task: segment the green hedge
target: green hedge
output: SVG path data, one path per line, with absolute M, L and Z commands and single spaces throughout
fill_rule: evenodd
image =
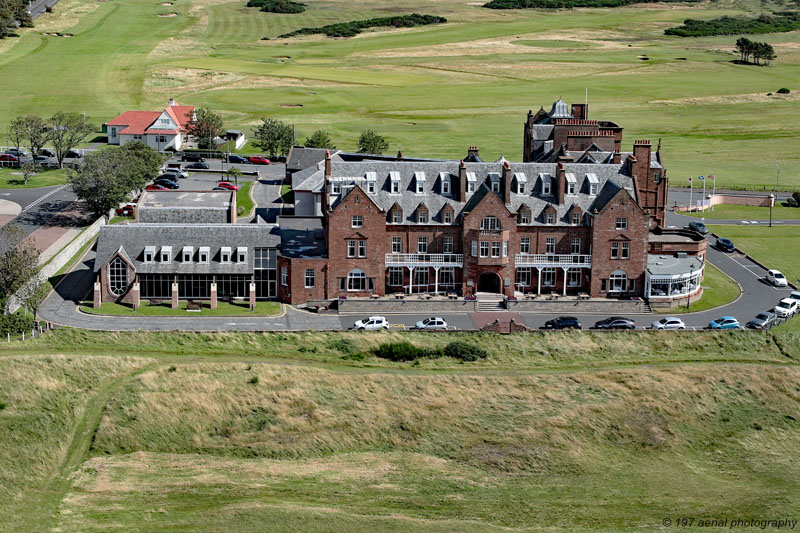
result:
M 20 335 L 24 332 L 29 335 L 34 326 L 33 315 L 29 314 L 15 313 L 14 314 L 0 315 L 0 333 L 4 336 L 9 333 L 13 335 Z
M 404 340 L 403 342 L 383 343 L 375 350 L 375 355 L 380 358 L 387 359 L 393 361 L 412 361 L 421 358 L 436 358 L 444 356 L 450 357 L 464 361 L 474 361 L 488 356 L 488 352 L 482 348 L 464 341 L 454 341 L 449 343 L 444 349 L 440 348 L 420 348 Z
M 682 26 L 668 28 L 663 32 L 667 35 L 672 35 L 684 37 L 694 37 L 724 35 L 757 34 L 788 32 L 800 29 L 800 14 L 796 12 L 782 12 L 771 15 L 760 15 L 759 17 L 739 16 L 734 17 L 724 16 L 708 20 L 686 19 Z
M 524 9 L 541 8 L 545 9 L 560 8 L 599 7 L 617 7 L 634 4 L 649 2 L 652 0 L 492 0 L 482 6 L 486 8 L 497 9 Z M 657 2 L 667 3 L 680 1 L 697 2 L 700 0 L 654 0 Z
M 289 0 L 249 0 L 247 4 L 248 7 L 258 7 L 263 12 L 277 13 L 294 14 L 301 13 L 306 11 L 305 4 Z
M 411 27 L 423 25 L 446 23 L 447 19 L 443 17 L 430 15 L 415 14 L 408 15 L 367 19 L 327 25 L 320 27 L 305 27 L 292 32 L 281 35 L 277 38 L 287 38 L 300 35 L 305 35 L 324 34 L 330 37 L 352 37 L 360 33 L 365 29 L 375 27 Z

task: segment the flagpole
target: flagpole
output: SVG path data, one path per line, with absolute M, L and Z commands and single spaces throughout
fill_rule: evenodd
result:
M 705 217 L 705 213 L 706 207 L 705 203 L 706 201 L 706 183 L 705 176 L 702 181 L 703 181 L 703 194 L 702 199 L 703 213 L 702 220 L 704 221 Z
M 687 208 L 688 208 L 688 212 L 692 213 L 692 194 L 693 190 L 692 177 L 689 177 L 690 191 L 689 200 Z
M 713 199 L 715 196 L 715 175 L 711 175 L 712 181 L 712 200 L 711 207 L 713 213 L 714 208 Z

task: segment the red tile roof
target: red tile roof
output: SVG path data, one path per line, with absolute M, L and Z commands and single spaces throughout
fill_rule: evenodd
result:
M 150 128 L 162 114 L 162 111 L 127 111 L 106 124 L 112 126 L 126 126 L 119 134 L 133 135 L 152 134 L 176 134 L 180 131 L 177 129 L 152 129 Z M 166 112 L 179 126 L 179 130 L 184 130 L 191 118 L 190 114 L 194 111 L 194 106 L 181 106 L 173 105 L 165 108 Z

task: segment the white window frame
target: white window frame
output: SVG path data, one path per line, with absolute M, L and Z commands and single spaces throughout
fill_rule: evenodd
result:
M 340 181 L 332 181 L 331 184 L 331 194 L 334 195 L 341 195 L 342 185 Z
M 620 246 L 618 245 L 620 245 L 619 241 L 612 241 L 611 244 L 611 251 L 610 258 L 613 259 L 619 259 L 620 251 L 619 253 Z
M 392 222 L 396 224 L 402 223 L 403 215 L 401 210 L 397 209 L 393 211 L 392 218 Z
M 388 278 L 388 286 L 402 286 L 404 282 L 404 267 L 389 267 Z
M 243 263 L 247 262 L 247 247 L 237 247 L 237 262 L 239 263 Z
M 354 269 L 348 272 L 346 286 L 347 291 L 354 292 L 361 291 L 365 291 L 367 286 L 367 282 L 366 275 L 364 271 L 359 269 Z
M 423 254 L 427 254 L 428 252 L 428 239 L 427 235 L 422 237 L 418 237 L 417 242 L 417 253 Z
M 367 191 L 370 195 L 375 193 L 376 182 L 371 180 L 370 180 L 366 182 L 367 187 Z
M 285 266 L 281 266 L 281 273 L 280 271 L 281 279 L 281 285 L 284 286 L 288 286 L 288 268 Z
M 555 223 L 555 213 L 549 211 L 546 215 L 546 224 L 550 225 L 554 225 Z
M 570 253 L 573 254 L 580 254 L 581 252 L 581 239 L 579 238 L 572 238 L 571 241 Z
M 186 263 L 190 263 L 193 261 L 194 249 L 192 246 L 184 246 L 182 252 L 182 262 Z
M 353 239 L 349 239 L 347 242 L 347 256 L 348 258 L 352 258 L 356 257 L 357 251 L 357 241 Z
M 481 241 L 480 244 L 480 257 L 484 258 L 489 257 L 490 249 L 490 245 L 488 241 Z
M 530 212 L 526 210 L 520 213 L 520 223 L 523 224 L 530 224 Z
M 581 216 L 579 213 L 572 213 L 571 216 L 571 221 L 572 225 L 579 225 Z
M 428 212 L 424 210 L 419 210 L 417 214 L 417 222 L 421 224 L 427 224 L 428 222 Z
M 304 282 L 304 288 L 315 288 L 315 269 L 305 269 Z
M 146 246 L 144 249 L 143 262 L 146 264 L 151 264 L 155 262 L 156 254 L 156 250 L 155 246 Z
M 363 220 L 363 216 L 361 215 L 352 215 L 351 218 L 351 228 L 363 228 L 364 221 Z
M 491 230 L 489 231 L 496 230 L 500 230 L 501 226 L 498 218 L 493 216 L 487 216 L 482 219 L 480 228 L 482 231 Z
M 546 237 L 545 242 L 546 247 L 545 248 L 545 253 L 548 254 L 555 254 L 556 252 L 556 238 L 554 237 Z
M 200 247 L 198 253 L 198 263 L 203 264 L 208 264 L 210 261 L 210 247 Z
M 473 257 L 477 257 L 478 253 L 478 241 L 473 240 L 472 242 L 471 240 L 471 256 Z
M 617 217 L 616 220 L 616 230 L 627 230 L 628 228 L 628 221 L 626 217 Z
M 522 237 L 520 240 L 520 254 L 530 254 L 531 246 L 531 241 L 530 237 Z
M 118 297 L 123 295 L 127 289 L 128 285 L 128 265 L 118 254 L 109 264 L 108 272 L 109 282 L 109 290 L 111 294 Z
M 620 255 L 620 259 L 629 259 L 630 257 L 630 243 L 628 242 L 622 242 L 621 245 Z
M 452 224 L 453 218 L 453 213 L 450 211 L 445 211 L 443 214 L 443 222 L 446 224 Z
M 453 253 L 453 237 L 446 236 L 444 237 L 443 238 L 443 253 Z
M 531 267 L 522 267 L 516 269 L 516 285 L 524 287 L 529 287 L 531 284 Z
M 358 257 L 361 258 L 365 258 L 367 255 L 367 244 L 366 240 L 358 240 Z
M 229 247 L 221 247 L 220 252 L 220 263 L 227 264 L 231 263 L 232 255 L 232 249 Z
M 553 287 L 556 285 L 557 271 L 556 267 L 548 267 L 541 270 L 542 281 L 541 285 L 544 287 Z
M 569 268 L 567 274 L 567 287 L 579 287 L 582 282 L 582 269 L 578 268 Z
M 393 236 L 391 239 L 391 252 L 394 253 L 402 253 L 402 238 L 398 236 Z
M 172 246 L 162 246 L 160 251 L 160 255 L 159 260 L 161 263 L 170 264 L 172 257 Z
M 496 258 L 501 257 L 501 242 L 499 241 L 492 241 L 491 244 L 491 257 Z

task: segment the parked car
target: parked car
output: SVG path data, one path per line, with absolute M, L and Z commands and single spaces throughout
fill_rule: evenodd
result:
M 222 181 L 224 182 L 220 182 L 215 186 L 221 188 L 228 190 L 238 191 L 239 190 L 239 186 L 231 183 L 230 182 Z
M 699 221 L 693 221 L 688 224 L 688 228 L 697 232 L 704 235 L 708 233 L 708 230 L 704 223 Z
M 388 329 L 389 325 L 385 317 L 379 316 L 373 316 L 357 321 L 354 324 L 353 329 L 360 330 L 371 330 Z
M 651 329 L 660 330 L 684 330 L 686 326 L 683 321 L 679 318 L 675 317 L 664 317 L 657 321 L 656 321 L 651 324 Z
M 746 327 L 753 329 L 762 330 L 768 329 L 774 325 L 777 319 L 777 315 L 771 312 L 767 311 L 757 314 L 751 321 L 746 324 Z
M 184 169 L 209 169 L 209 168 L 208 164 L 201 162 L 194 162 L 196 163 L 191 163 L 184 166 Z
M 46 148 L 41 148 L 38 153 L 39 155 L 43 155 L 49 157 L 56 157 L 56 154 L 50 150 Z
M 73 150 L 68 150 L 64 155 L 65 158 L 82 158 L 82 154 L 78 152 Z
M 27 156 L 28 154 L 24 150 L 15 148 L 9 148 L 5 153 L 13 155 L 19 158 L 22 158 Z
M 181 175 L 171 171 L 169 172 L 165 172 L 159 175 L 156 179 L 156 180 L 165 179 L 176 182 L 177 183 L 179 178 L 183 177 Z
M 579 320 L 575 317 L 566 316 L 562 316 L 547 321 L 544 326 L 544 329 L 582 329 L 582 326 Z
M 189 177 L 189 172 L 180 168 L 167 168 L 162 171 L 162 175 L 170 176 L 177 179 L 184 179 Z
M 733 242 L 729 238 L 719 237 L 716 242 L 716 246 L 720 251 L 725 252 L 734 252 L 736 248 Z
M 190 162 L 205 162 L 205 158 L 195 154 L 183 154 L 181 158 L 181 161 Z
M 2 153 L 4 154 L 0 154 L 0 162 L 11 162 L 18 163 L 20 159 L 16 156 L 12 154 L 8 153 Z
M 635 329 L 636 326 L 634 320 L 624 317 L 609 317 L 595 323 L 593 327 L 596 329 Z
M 179 189 L 180 185 L 176 182 L 171 180 L 165 179 L 159 179 L 154 182 L 154 183 L 158 185 L 160 185 L 167 188 L 168 189 Z
M 227 159 L 229 163 L 247 164 L 250 161 L 246 158 L 238 155 L 233 154 L 229 154 Z
M 116 215 L 121 216 L 132 216 L 134 213 L 137 205 L 130 203 L 120 207 L 115 210 Z
M 798 302 L 799 306 L 800 304 L 800 291 L 793 291 L 789 294 L 788 298 L 792 299 Z
M 270 160 L 262 156 L 253 156 L 249 157 L 249 159 L 250 164 L 255 164 L 268 165 L 270 164 Z
M 709 324 L 709 329 L 718 329 L 722 330 L 735 329 L 742 329 L 742 328 L 739 322 L 735 317 L 729 316 L 723 316 L 711 321 Z
M 36 164 L 43 165 L 48 165 L 50 161 L 50 157 L 49 157 L 45 155 L 38 155 L 34 158 L 33 162 Z
M 796 300 L 789 298 L 783 298 L 776 306 L 773 311 L 777 316 L 783 318 L 787 318 L 793 316 L 797 313 L 798 309 L 798 303 Z
M 214 187 L 210 190 L 215 191 L 229 191 L 229 190 L 222 187 Z
M 416 321 L 415 328 L 423 330 L 447 330 L 447 322 L 443 318 L 439 317 L 431 317 L 420 321 Z
M 778 270 L 773 269 L 768 271 L 765 277 L 766 281 L 777 287 L 784 287 L 788 286 L 788 282 L 785 276 Z
M 156 191 L 160 191 L 169 190 L 168 187 L 158 184 L 154 183 L 149 185 L 146 188 L 146 190 Z

